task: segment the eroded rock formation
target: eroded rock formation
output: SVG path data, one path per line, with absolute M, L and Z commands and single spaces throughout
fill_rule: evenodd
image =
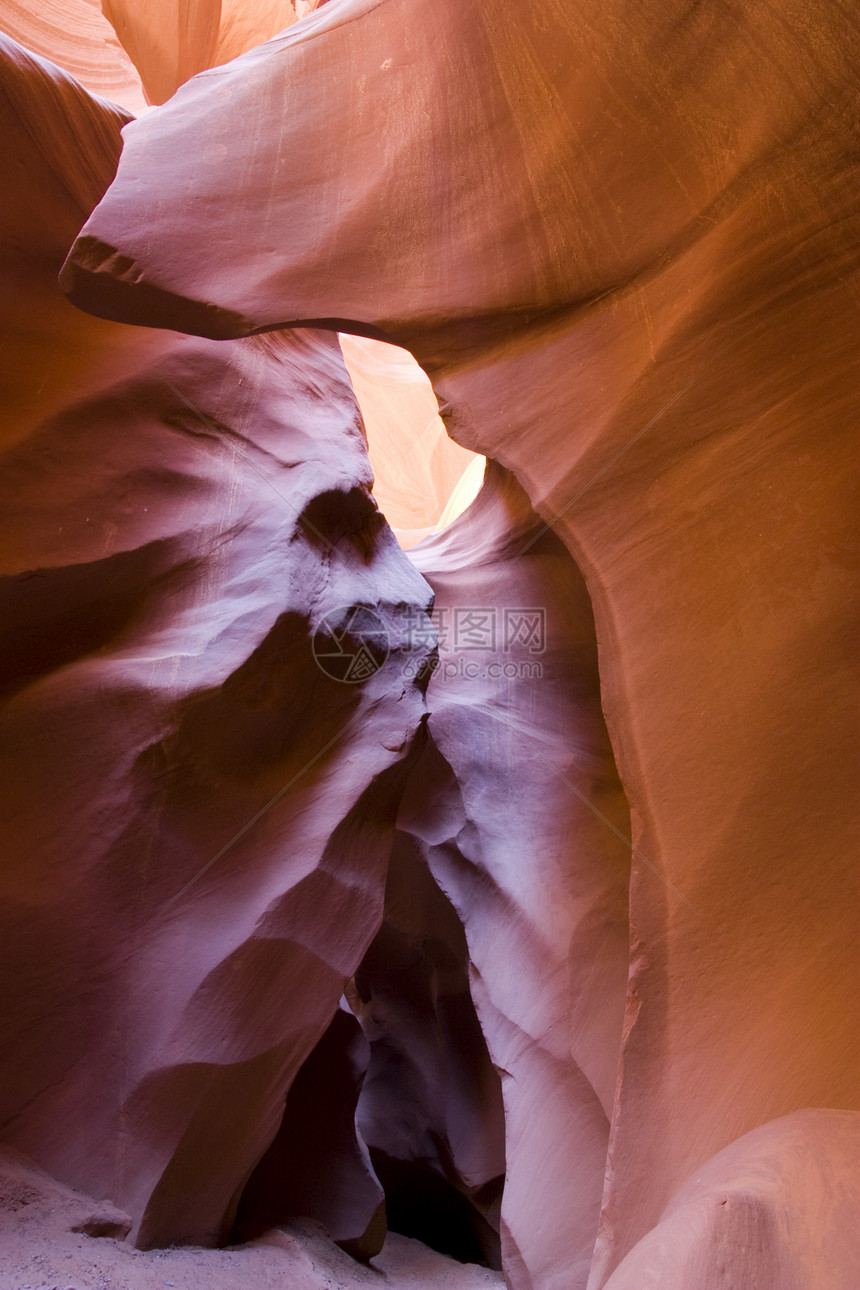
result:
M 186 87 L 158 119 L 132 126 L 117 181 L 85 229 L 63 278 L 76 300 L 95 311 L 222 337 L 314 319 L 407 345 L 432 374 L 455 438 L 512 466 L 536 506 L 579 561 L 595 608 L 605 709 L 634 821 L 630 982 L 594 1286 L 650 1227 L 692 1168 L 765 1119 L 808 1105 L 855 1106 L 854 903 L 831 895 L 856 891 L 848 770 L 854 738 L 846 701 L 850 461 L 857 386 L 845 378 L 856 302 L 847 281 L 856 259 L 856 198 L 845 128 L 856 100 L 855 61 L 839 7 L 822 1 L 802 17 L 761 2 L 733 10 L 691 4 L 584 6 L 565 18 L 540 3 L 417 6 L 406 0 L 340 0 L 312 16 L 305 27 Z M 227 121 L 258 122 L 250 157 L 213 151 Z M 270 176 L 262 217 L 232 243 L 233 203 L 253 210 L 261 172 Z M 346 128 L 336 134 L 303 108 L 311 84 Z M 170 218 L 165 192 L 199 211 L 194 233 Z M 212 163 L 192 174 L 175 164 L 178 138 Z M 763 949 L 777 938 L 794 944 L 789 991 L 780 957 Z M 203 229 L 207 256 L 188 254 Z M 151 183 L 131 183 L 144 163 Z
M 809 1108 L 769 1122 L 742 1136 L 698 1169 L 671 1198 L 657 1225 L 634 1247 L 605 1284 L 607 1290 L 639 1290 L 643 1285 L 658 1284 L 666 1290 L 687 1290 L 691 1287 L 771 1286 L 794 1290 L 817 1285 L 847 1288 L 855 1282 L 860 1261 L 860 1243 L 856 1223 L 860 1194 L 857 1163 L 860 1146 L 860 1118 L 855 1113 Z
M 421 615 L 431 595 L 375 509 L 363 434 L 335 336 L 325 333 L 287 333 L 224 345 L 85 319 L 70 307 L 55 284 L 66 246 L 113 174 L 123 115 L 93 99 L 62 73 L 3 39 L 3 146 L 17 185 L 4 213 L 3 282 L 17 327 L 4 377 L 3 570 L 4 627 L 3 788 L 6 855 L 2 920 L 4 1024 L 3 1136 L 67 1182 L 113 1200 L 132 1215 L 136 1243 L 213 1242 L 228 1233 L 242 1185 L 275 1134 L 291 1079 L 326 1028 L 381 919 L 386 869 L 406 755 L 425 712 L 420 684 L 401 682 L 402 608 Z M 362 685 L 344 683 L 341 659 L 360 650 L 352 607 L 384 633 L 390 652 Z
M 134 114 L 146 110 L 147 102 L 137 71 L 103 13 L 99 0 L 47 0 L 37 6 L 22 0 L 0 0 L 0 30 L 33 52 L 52 61 L 74 76 L 87 89 L 121 105 Z
M 250 6 L 241 0 L 154 0 L 144 6 L 124 0 L 102 0 L 102 9 L 117 33 L 139 73 L 149 103 L 162 104 L 191 76 L 217 64 L 225 63 L 249 49 L 288 28 L 298 20 L 294 0 L 259 0 Z
M 338 1007 L 325 1033 L 304 1062 L 290 1086 L 280 1128 L 243 1189 L 234 1236 L 256 1235 L 293 1217 L 310 1217 L 319 1221 L 338 1245 L 359 1259 L 367 1260 L 380 1252 L 387 1231 L 384 1191 L 374 1172 L 365 1143 L 356 1130 L 356 1109 L 370 1058 L 370 1048 L 359 1022 L 346 1006 Z
M 8 781 L 15 796 L 13 973 L 48 939 L 64 949 L 26 983 L 5 1135 L 72 1182 L 120 1178 L 136 1241 L 217 1238 L 245 1179 L 276 1134 L 288 1083 L 331 1022 L 345 980 L 358 969 L 355 1011 L 397 994 L 381 944 L 416 945 L 421 925 L 382 912 L 389 855 L 424 861 L 463 924 L 471 992 L 503 1093 L 507 1176 L 500 1225 L 504 1269 L 512 1290 L 625 1290 L 654 1275 L 679 1290 L 747 1281 L 853 1290 L 859 1266 L 844 1217 L 855 1198 L 846 1143 L 856 1124 L 856 869 L 849 639 L 857 382 L 852 380 L 858 217 L 851 146 L 860 40 L 838 4 L 591 3 L 332 0 L 273 41 L 187 83 L 166 106 L 127 127 L 119 174 L 81 233 L 61 277 L 73 300 L 108 323 L 72 318 L 50 281 L 75 228 L 111 177 L 120 119 L 42 69 L 34 78 L 28 132 L 78 149 L 59 184 L 26 153 L 24 199 L 10 225 L 9 276 L 34 337 L 59 336 L 56 383 L 16 398 L 16 432 L 38 443 L 11 476 L 27 544 L 43 586 L 11 588 L 34 623 L 61 607 L 82 635 L 35 630 L 7 716 L 18 742 Z M 337 353 L 310 325 L 395 341 L 430 372 L 452 438 L 493 460 L 479 502 L 413 556 L 436 596 L 440 659 L 427 694 L 410 630 L 428 595 L 371 509 L 368 465 Z M 402 649 L 348 698 L 310 669 L 318 587 L 378 612 Z M 404 1054 L 396 1107 L 424 1056 L 408 1027 L 439 1037 L 435 958 L 425 952 L 417 978 L 372 1039 L 364 1121 L 379 1158 L 397 1159 L 373 1109 L 373 1043 Z M 453 1144 L 446 1107 L 419 1096 L 411 1152 L 471 1204 L 494 1174 L 498 1132 L 480 1135 L 471 1173 Z M 222 432 L 293 498 L 304 521 L 270 514 L 232 459 L 173 457 L 174 435 L 199 439 L 201 416 L 222 451 Z M 544 650 L 525 637 L 457 641 L 455 611 L 479 612 L 498 625 L 522 610 L 544 611 Z M 83 528 L 59 555 L 67 514 L 103 515 L 126 563 L 107 567 Z M 120 371 L 136 434 L 110 437 L 110 507 L 99 490 Z M 81 753 L 76 735 L 94 710 L 123 720 L 121 748 L 105 715 Z M 240 1094 L 249 1116 L 213 1142 L 211 1128 Z M 257 820 L 294 766 L 320 746 L 320 758 Z M 35 818 L 28 765 L 57 797 Z M 19 256 L 21 212 L 35 210 L 30 236 L 40 263 Z M 116 957 L 105 958 L 97 929 L 108 910 L 117 927 Z M 106 1091 L 86 1082 L 94 1062 L 116 1074 Z M 354 555 L 348 571 L 328 558 L 327 542 Z
M 399 831 L 390 859 L 383 923 L 355 978 L 350 1001 L 370 1042 L 370 1063 L 358 1106 L 358 1125 L 385 1190 L 391 1225 L 465 1261 L 484 1260 L 500 1268 L 499 1207 L 505 1171 L 505 1124 L 499 1076 L 493 1068 L 471 999 L 469 947 L 457 914 L 435 882 L 412 836 Z M 426 765 L 423 761 L 414 768 L 418 784 L 426 786 Z

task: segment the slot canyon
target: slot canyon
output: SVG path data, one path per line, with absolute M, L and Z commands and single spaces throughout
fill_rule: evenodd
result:
M 860 1100 L 856 612 L 860 293 L 860 17 L 835 0 L 0 0 L 2 571 L 0 969 L 0 1290 L 750 1290 L 859 1290 Z

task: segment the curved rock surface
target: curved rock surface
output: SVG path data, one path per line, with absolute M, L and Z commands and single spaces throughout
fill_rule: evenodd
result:
M 123 114 L 91 97 L 60 71 L 2 39 L 2 140 L 14 186 L 2 213 L 1 269 L 11 322 L 3 389 L 3 602 L 2 807 L 7 856 L 2 878 L 3 1138 L 73 1185 L 112 1199 L 131 1215 L 136 1244 L 213 1243 L 229 1232 L 241 1188 L 277 1130 L 292 1077 L 325 1031 L 381 920 L 387 861 L 407 754 L 426 712 L 419 685 L 402 683 L 403 613 L 422 614 L 431 593 L 396 544 L 370 497 L 371 476 L 360 420 L 334 335 L 306 332 L 222 344 L 87 319 L 71 308 L 55 284 L 66 246 L 114 172 Z M 369 622 L 379 639 L 364 685 L 345 683 L 344 662 L 361 660 Z
M 806 1109 L 767 1123 L 746 1134 L 699 1168 L 671 1199 L 657 1226 L 634 1247 L 606 1283 L 606 1290 L 640 1290 L 657 1285 L 663 1290 L 726 1290 L 738 1286 L 777 1286 L 782 1290 L 805 1290 L 812 1286 L 827 1286 L 829 1290 L 854 1290 L 860 1265 L 860 1238 L 856 1222 L 860 1201 L 857 1161 L 860 1153 L 860 1114 L 822 1109 Z
M 131 3 L 127 0 L 102 0 L 102 8 L 139 73 L 149 103 L 162 104 L 192 75 L 217 64 L 224 63 L 286 29 L 298 20 L 293 0 L 260 0 L 251 6 L 236 0 L 151 0 L 145 5 Z
M 221 0 L 211 0 L 190 4 L 185 0 L 158 0 L 145 6 L 130 4 L 125 0 L 102 0 L 103 12 L 115 30 L 140 75 L 149 103 L 163 104 L 188 77 L 212 65 L 218 41 L 221 13 Z
M 104 15 L 99 0 L 44 0 L 37 6 L 25 0 L 0 0 L 0 30 L 23 46 L 60 66 L 89 90 L 119 104 L 135 115 L 145 110 L 148 105 L 138 73 Z
M 834 0 L 803 6 L 588 2 L 566 12 L 542 2 L 419 5 L 406 0 L 335 0 L 282 38 L 186 85 L 162 115 L 132 126 L 117 180 L 88 224 L 63 274 L 74 299 L 94 312 L 223 337 L 312 320 L 405 344 L 432 375 L 454 438 L 507 464 L 582 567 L 595 611 L 604 708 L 632 814 L 631 977 L 600 1232 L 590 1284 L 600 1286 L 697 1166 L 764 1121 L 807 1106 L 856 1107 L 856 818 L 852 810 L 857 722 L 849 698 L 850 569 L 856 562 L 853 429 L 858 415 L 851 340 L 856 330 L 857 191 L 849 136 L 856 116 L 858 35 Z M 185 226 L 172 211 L 193 201 L 196 221 Z M 208 163 L 191 171 L 181 158 L 188 149 Z M 240 143 L 242 122 L 254 120 L 253 140 Z
M 419 840 L 435 877 L 462 918 L 469 949 L 472 992 L 493 1062 L 501 1075 L 506 1127 L 506 1180 L 501 1212 L 502 1260 L 510 1286 L 565 1290 L 585 1284 L 597 1228 L 616 1078 L 628 969 L 627 893 L 630 869 L 629 818 L 602 716 L 593 619 L 585 584 L 564 546 L 533 512 L 524 493 L 509 474 L 491 462 L 483 489 L 473 506 L 444 532 L 415 548 L 411 556 L 434 590 L 440 661 L 428 689 L 431 738 L 412 775 L 397 823 Z
M 730 1276 L 856 1278 L 857 1255 L 842 1213 L 853 1197 L 832 1117 L 856 1105 L 856 879 L 849 615 L 856 543 L 852 500 L 858 203 L 849 135 L 856 121 L 858 37 L 836 0 L 811 5 L 596 2 L 333 0 L 274 41 L 188 83 L 165 108 L 128 127 L 120 174 L 80 237 L 62 281 L 96 315 L 167 329 L 163 336 L 76 316 L 57 296 L 52 279 L 72 235 L 111 177 L 122 118 L 15 53 L 4 64 L 12 91 L 7 140 L 20 195 L 3 210 L 9 295 L 18 325 L 7 382 L 9 417 L 9 610 L 28 627 L 9 638 L 10 962 L 14 1078 L 4 1086 L 4 1134 L 72 1181 L 108 1188 L 135 1218 L 135 1240 L 215 1239 L 279 1121 L 289 1078 L 324 1030 L 378 925 L 406 748 L 424 709 L 397 656 L 350 698 L 314 670 L 307 648 L 326 606 L 375 604 L 397 641 L 426 594 L 372 515 L 361 437 L 337 352 L 320 334 L 229 339 L 309 321 L 408 346 L 432 375 L 453 437 L 498 461 L 473 512 L 415 556 L 444 609 L 547 611 L 546 674 L 488 675 L 498 647 L 445 642 L 430 692 L 430 729 L 398 815 L 464 923 L 474 998 L 504 1092 L 508 1170 L 501 1239 L 510 1284 L 540 1290 L 697 1277 L 708 1290 Z M 784 1194 L 764 1174 L 792 1174 L 803 1150 L 814 1164 L 792 1191 L 813 1228 L 807 1255 L 778 1229 Z M 627 938 L 627 823 L 600 707 L 628 801 L 634 849 Z M 260 499 L 274 485 L 304 516 L 273 516 Z M 325 543 L 354 554 L 348 574 Z M 536 662 L 524 638 L 512 663 Z M 308 1007 L 279 1013 L 288 991 Z

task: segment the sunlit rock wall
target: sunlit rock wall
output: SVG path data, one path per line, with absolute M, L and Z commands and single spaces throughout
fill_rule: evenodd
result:
M 481 460 L 448 437 L 430 382 L 408 351 L 366 338 L 345 335 L 340 338 L 345 361 L 363 415 L 374 478 L 374 496 L 404 546 L 410 546 L 449 523 L 473 500 L 481 484 Z
M 314 325 L 405 345 L 431 374 L 447 430 L 458 443 L 497 462 L 474 512 L 414 556 L 446 609 L 542 609 L 565 622 L 546 658 L 549 679 L 462 676 L 445 640 L 428 693 L 428 735 L 398 815 L 464 924 L 474 999 L 505 1101 L 507 1183 L 500 1216 L 503 1262 L 514 1290 L 626 1289 L 645 1277 L 717 1287 L 751 1279 L 852 1290 L 859 1272 L 845 1214 L 854 1200 L 847 1142 L 857 1105 L 855 730 L 850 649 L 852 570 L 856 569 L 855 470 L 858 203 L 853 154 L 860 38 L 838 4 L 591 3 L 330 0 L 273 41 L 187 83 L 166 106 L 129 127 L 117 178 L 83 230 L 61 279 L 74 301 L 99 317 L 279 351 L 287 342 L 236 339 Z M 402 688 L 399 658 L 357 701 L 378 716 Z M 273 1106 L 265 1123 L 224 1148 L 253 1164 L 277 1127 Z M 321 467 L 342 467 L 364 499 L 370 476 L 345 470 L 346 430 L 332 431 Z M 307 798 L 327 819 L 344 786 L 339 773 Z M 360 780 L 380 752 L 370 733 L 344 773 Z M 815 1165 L 788 1198 L 780 1183 L 804 1157 Z M 374 871 L 374 929 L 382 916 L 382 866 Z M 76 1088 L 66 1080 L 42 1107 L 52 1113 Z M 149 960 L 136 956 L 135 981 L 147 983 Z M 171 802 L 187 810 L 187 778 Z M 74 336 L 108 334 L 83 321 Z
M 37 6 L 24 0 L 0 0 L 0 30 L 30 50 L 50 60 L 71 74 L 89 90 L 119 104 L 134 115 L 147 109 L 147 101 L 138 73 L 103 12 L 99 0 L 45 0 Z

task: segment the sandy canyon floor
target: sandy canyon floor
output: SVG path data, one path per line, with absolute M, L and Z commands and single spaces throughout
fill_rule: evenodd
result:
M 253 1243 L 222 1250 L 192 1248 L 140 1251 L 111 1236 L 94 1237 L 74 1229 L 108 1227 L 120 1217 L 114 1210 L 56 1182 L 16 1153 L 0 1149 L 0 1290 L 191 1290 L 365 1290 L 389 1288 L 393 1290 L 487 1290 L 504 1285 L 502 1275 L 479 1266 L 460 1264 L 406 1237 L 390 1233 L 383 1250 L 368 1266 L 360 1265 L 334 1246 L 315 1223 L 301 1222 L 272 1231 Z

